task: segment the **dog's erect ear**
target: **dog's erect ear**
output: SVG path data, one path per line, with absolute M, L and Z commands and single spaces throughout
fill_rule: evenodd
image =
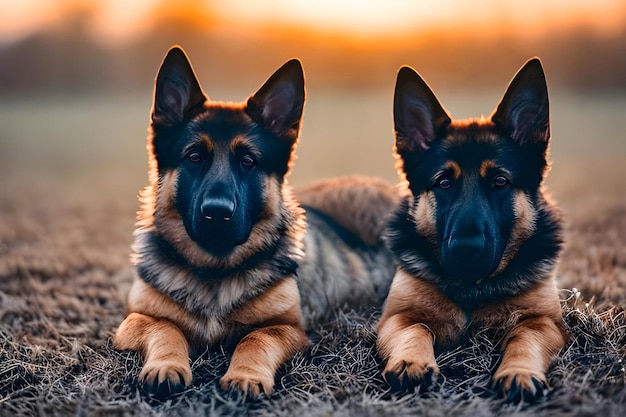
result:
M 294 141 L 298 135 L 305 99 L 304 75 L 301 63 L 298 59 L 292 59 L 286 63 L 273 74 L 254 95 L 248 99 L 246 110 L 251 118 L 275 135 Z
M 444 130 L 451 123 L 451 118 L 447 112 L 441 105 L 432 90 L 422 78 L 411 67 L 403 66 L 398 73 L 394 98 L 394 125 L 396 136 L 396 148 L 400 154 L 414 152 L 421 152 L 429 149 L 433 141 L 442 135 Z
M 186 117 L 193 116 L 208 98 L 203 92 L 198 82 L 190 62 L 185 53 L 180 47 L 174 46 L 169 50 L 162 63 L 156 79 L 153 108 L 151 117 L 154 124 L 170 126 L 180 122 Z
M 550 136 L 548 91 L 544 73 L 541 62 L 538 58 L 532 58 L 521 68 L 510 83 L 501 101 L 494 112 L 491 118 L 495 125 L 501 129 L 517 143 L 521 144 L 547 142 Z

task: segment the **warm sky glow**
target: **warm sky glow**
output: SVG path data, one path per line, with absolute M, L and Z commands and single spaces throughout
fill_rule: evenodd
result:
M 293 25 L 299 24 L 314 28 L 322 28 L 333 31 L 342 31 L 358 35 L 395 34 L 402 32 L 460 27 L 475 29 L 482 29 L 495 26 L 506 26 L 522 30 L 540 27 L 555 26 L 559 28 L 571 23 L 585 21 L 598 28 L 614 29 L 616 25 L 623 24 L 626 16 L 626 3 L 622 0 L 462 0 L 377 0 L 370 1 L 356 0 L 276 0 L 268 1 L 246 0 L 237 0 L 226 2 L 216 2 L 216 9 L 228 19 L 255 22 L 276 22 Z
M 574 23 L 582 23 L 601 31 L 615 31 L 626 24 L 626 2 L 622 0 L 421 0 L 234 0 L 224 1 L 180 0 L 170 3 L 154 0 L 21 0 L 17 1 L 0 0 L 0 39 L 14 39 L 29 33 L 44 25 L 53 23 L 69 9 L 79 7 L 95 10 L 94 32 L 118 40 L 142 32 L 148 25 L 147 15 L 152 17 L 154 8 L 168 4 L 167 10 L 178 8 L 192 14 L 202 5 L 226 27 L 236 27 L 280 25 L 358 36 L 391 36 L 425 30 L 453 30 L 458 27 L 480 32 L 496 29 L 507 29 L 529 34 L 537 31 L 560 30 Z

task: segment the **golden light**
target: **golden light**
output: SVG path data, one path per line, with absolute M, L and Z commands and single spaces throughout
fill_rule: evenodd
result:
M 621 29 L 626 21 L 626 2 L 619 0 L 574 1 L 568 0 L 472 0 L 384 0 L 231 0 L 227 1 L 205 0 L 188 0 L 173 2 L 154 0 L 127 1 L 123 0 L 22 0 L 0 4 L 0 38 L 10 39 L 23 36 L 43 25 L 52 23 L 69 10 L 79 8 L 89 9 L 93 14 L 94 31 L 103 37 L 121 40 L 145 31 L 157 13 L 194 18 L 215 17 L 211 24 L 240 31 L 250 28 L 265 29 L 282 28 L 331 33 L 363 38 L 374 38 L 433 31 L 471 31 L 477 33 L 506 30 L 530 36 L 542 32 L 560 30 L 574 24 L 584 24 L 596 30 L 609 32 Z

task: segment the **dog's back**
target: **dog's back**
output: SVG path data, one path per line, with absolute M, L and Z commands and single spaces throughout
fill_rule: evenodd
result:
M 357 176 L 350 176 L 318 181 L 296 191 L 296 198 L 306 210 L 307 230 L 305 237 L 305 256 L 298 269 L 298 275 L 303 315 L 309 325 L 320 319 L 326 318 L 339 308 L 367 308 L 380 305 L 387 293 L 395 270 L 394 260 L 382 241 L 382 233 L 388 217 L 394 210 L 400 198 L 398 188 L 379 179 Z

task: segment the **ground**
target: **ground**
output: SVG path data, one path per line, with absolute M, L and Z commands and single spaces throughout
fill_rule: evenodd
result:
M 136 193 L 145 181 L 143 147 L 147 106 L 140 109 L 139 132 L 130 146 L 127 132 L 105 144 L 90 142 L 91 137 L 106 138 L 121 117 L 138 118 L 131 112 L 110 110 L 109 123 L 96 124 L 81 101 L 56 110 L 44 106 L 12 111 L 0 112 L 0 131 L 1 135 L 0 244 L 0 415 L 186 415 L 325 416 L 336 415 L 373 416 L 427 415 L 438 416 L 581 416 L 585 415 L 622 416 L 626 411 L 626 188 L 623 145 L 605 152 L 565 151 L 563 145 L 554 146 L 554 167 L 547 185 L 567 216 L 567 243 L 559 268 L 558 279 L 565 322 L 572 337 L 549 371 L 550 396 L 535 404 L 508 404 L 494 397 L 489 390 L 489 381 L 499 357 L 491 342 L 479 334 L 465 345 L 439 355 L 438 362 L 445 380 L 428 390 L 401 394 L 391 393 L 379 374 L 383 368 L 375 353 L 375 323 L 380 314 L 379 308 L 339 313 L 336 320 L 309 333 L 313 346 L 280 367 L 274 394 L 268 398 L 252 399 L 220 389 L 217 382 L 226 369 L 230 355 L 220 351 L 207 352 L 192 363 L 194 379 L 191 387 L 165 402 L 146 399 L 136 391 L 141 358 L 134 352 L 119 352 L 112 348 L 111 337 L 124 315 L 122 292 L 132 272 L 128 257 L 137 202 Z M 81 134 L 58 144 L 62 128 L 51 134 L 29 120 L 55 116 L 55 110 L 67 116 L 88 112 L 68 125 Z M 301 157 L 305 172 L 294 171 L 293 183 L 302 183 L 315 176 L 309 167 L 314 150 L 303 143 Z M 343 160 L 346 164 L 361 164 L 360 172 L 374 174 L 355 151 Z M 320 136 L 318 127 L 305 128 L 302 140 Z M 15 119 L 21 113 L 30 115 L 28 121 Z M 24 131 L 30 132 L 23 141 L 16 136 Z M 312 111 L 313 126 L 320 114 Z M 96 105 L 93 115 L 104 111 Z M 582 138 L 571 146 L 581 146 Z

